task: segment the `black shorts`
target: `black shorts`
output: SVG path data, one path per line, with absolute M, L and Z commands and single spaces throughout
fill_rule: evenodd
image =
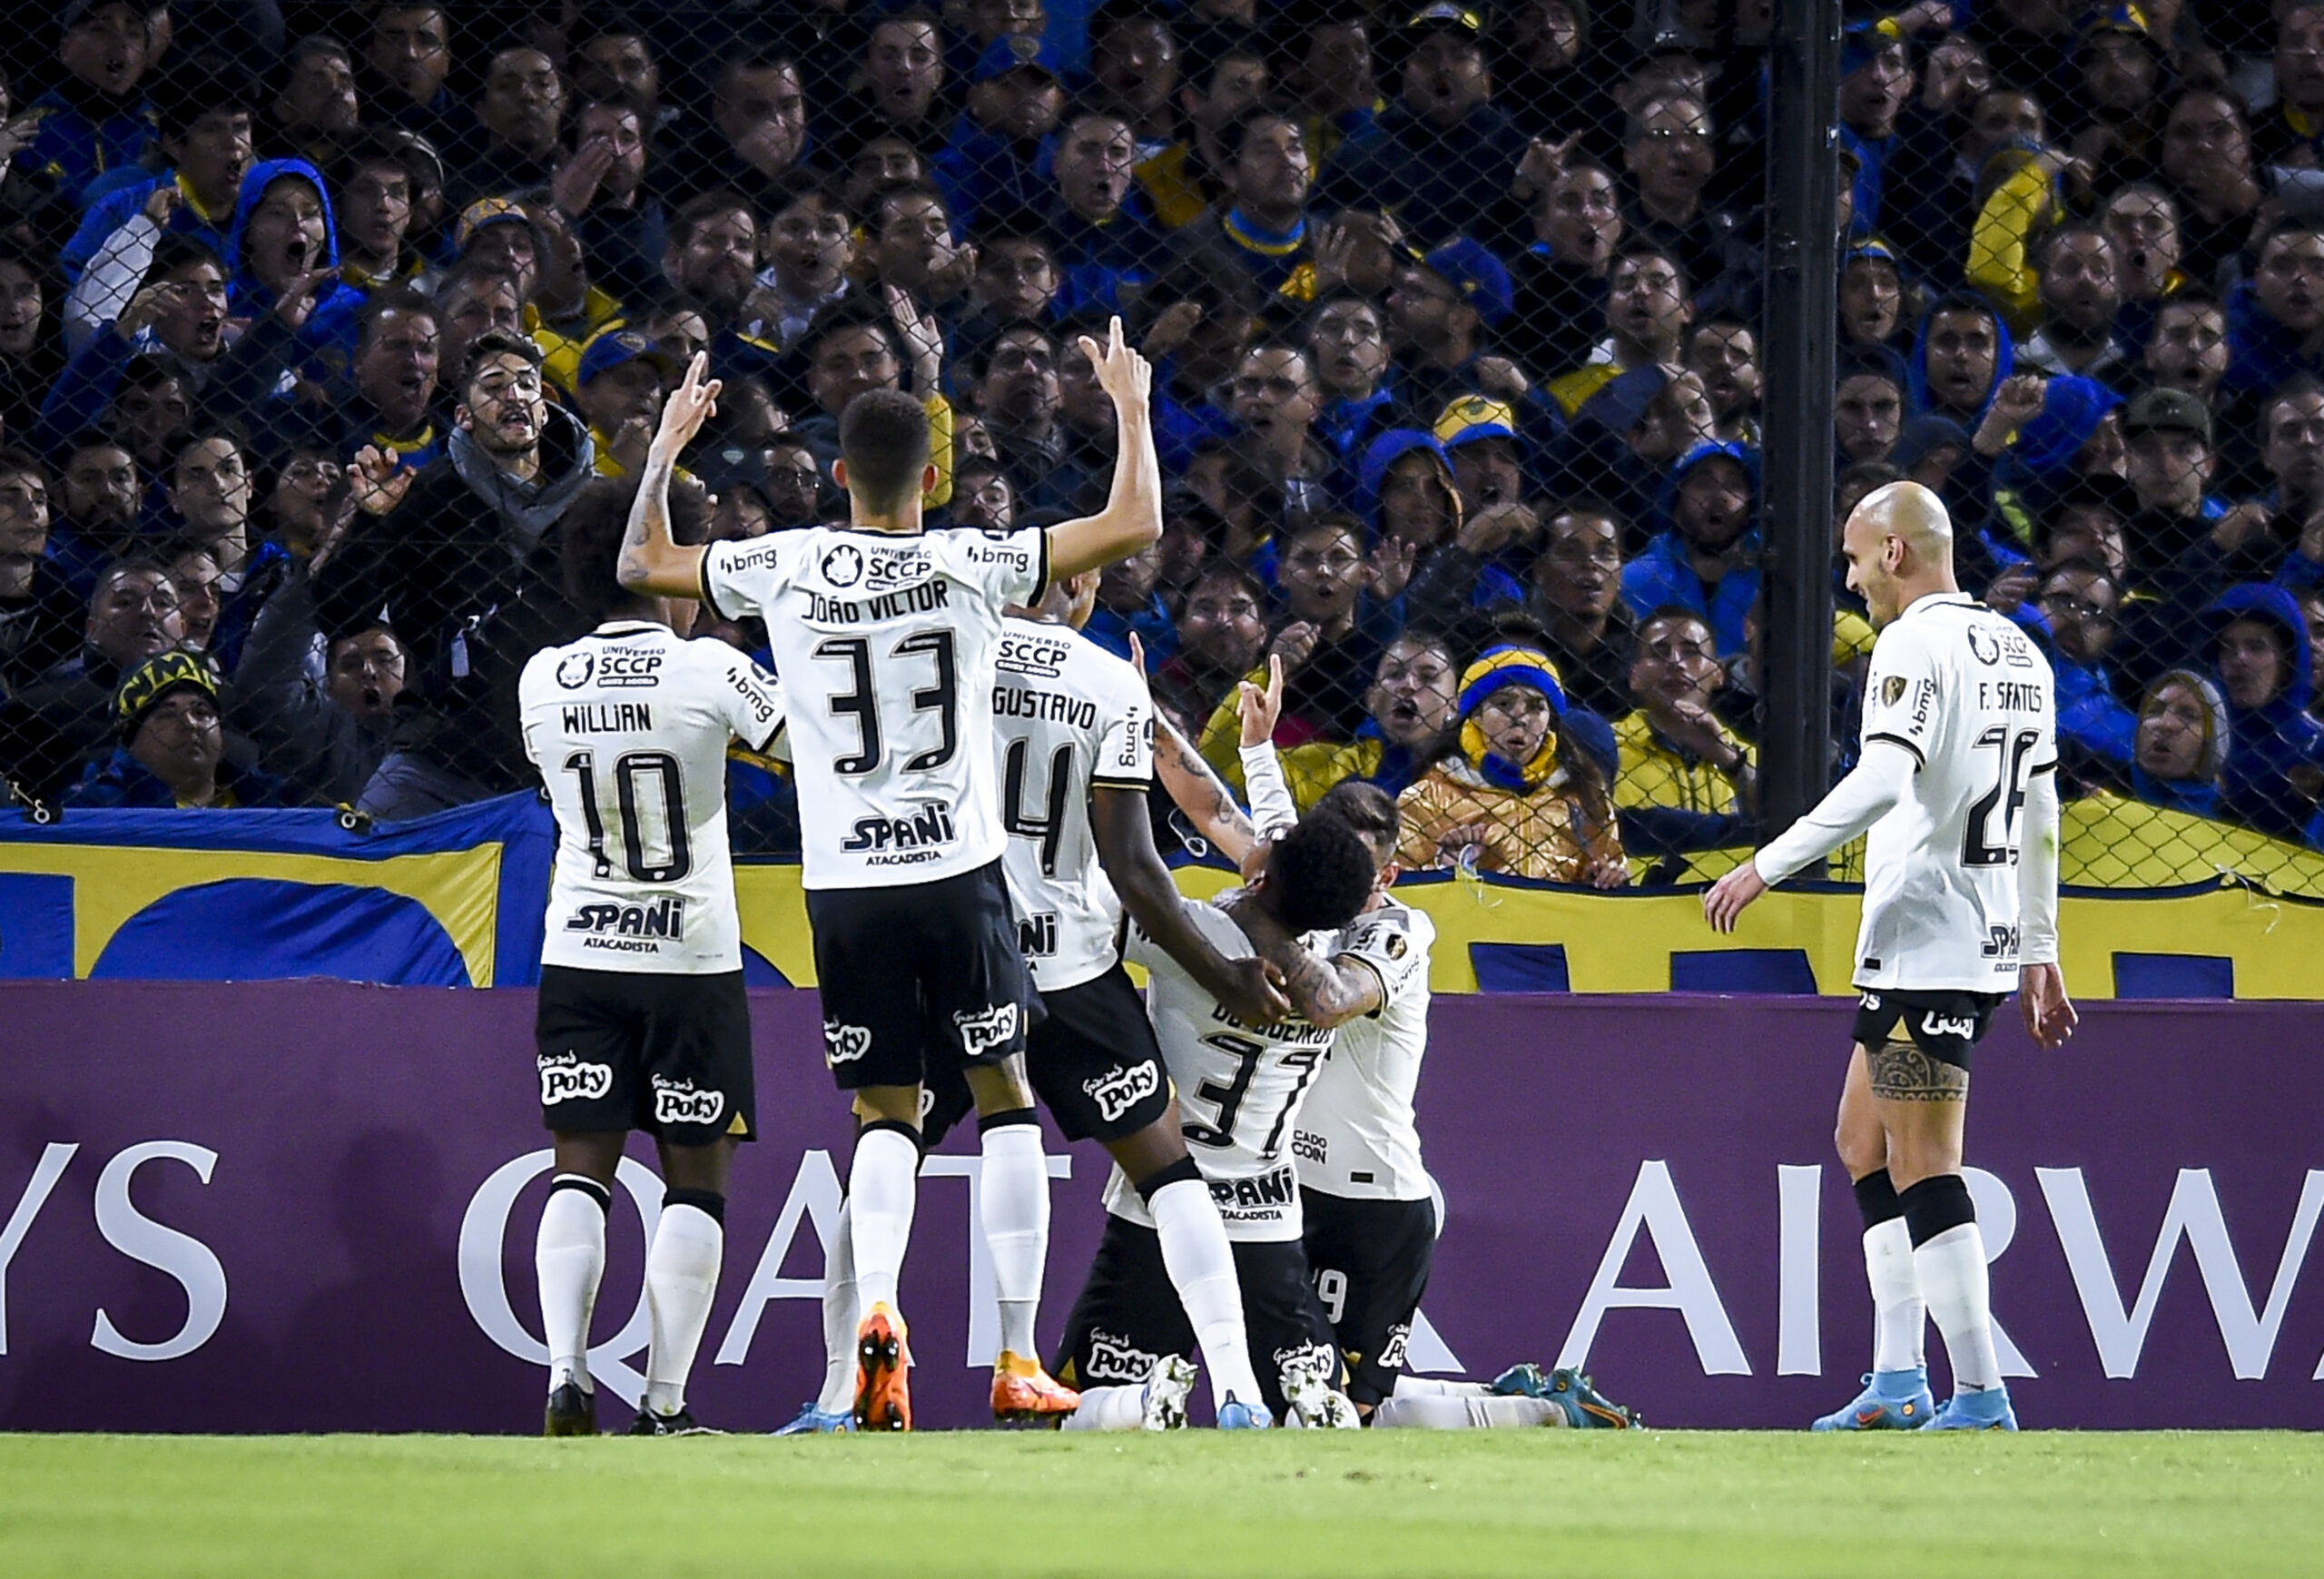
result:
M 1173 1100 L 1167 1072 L 1138 991 L 1119 964 L 1085 983 L 1039 993 L 1042 1014 L 1026 1039 L 1029 1081 L 1067 1140 L 1091 1140 L 1108 1144 L 1137 1133 L 1165 1117 Z M 931 1149 L 973 1106 L 966 1083 L 955 1071 L 933 1073 L 921 1105 L 921 1144 Z
M 754 1089 L 747 1001 L 741 970 L 710 975 L 609 972 L 544 964 L 541 969 L 537 1016 L 537 1054 L 544 1125 L 552 1131 L 573 1133 L 644 1130 L 674 1146 L 704 1146 L 722 1137 L 755 1139 Z
M 1018 930 L 999 860 L 982 868 L 934 882 L 882 888 L 812 889 L 805 893 L 823 1015 L 826 1060 L 841 1090 L 923 1084 L 948 1068 L 996 1064 L 1023 1051 L 1031 1007 L 1039 1002 L 1018 947 Z
M 1376 1405 L 1393 1394 L 1395 1378 L 1403 1367 L 1413 1320 L 1430 1278 L 1438 1228 L 1433 1201 L 1344 1198 L 1303 1189 L 1304 1243 L 1321 1304 L 1330 1318 L 1350 1374 L 1348 1395 L 1357 1403 Z
M 1993 1013 L 2004 1000 L 2004 994 L 1947 990 L 1859 989 L 1859 1008 L 1854 1022 L 1854 1041 L 1870 1051 L 1895 1038 L 1900 1021 L 1912 1042 L 1929 1056 L 1965 1071 L 1970 1068 L 1972 1050 L 1988 1031 Z
M 1157 1359 L 1167 1354 L 1196 1355 L 1196 1338 L 1166 1269 L 1157 1232 L 1108 1214 L 1100 1246 L 1049 1368 L 1059 1380 L 1072 1387 L 1142 1383 Z M 1306 1258 L 1298 1241 L 1232 1244 L 1243 1304 L 1249 1354 L 1265 1402 L 1279 1421 L 1286 1416 L 1279 1376 L 1284 1363 L 1300 1355 L 1335 1356 L 1334 1335 L 1309 1279 Z

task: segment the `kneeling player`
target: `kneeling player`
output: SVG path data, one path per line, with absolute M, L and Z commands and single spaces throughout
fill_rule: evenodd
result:
M 1628 1426 L 1635 1417 L 1600 1396 L 1579 1372 L 1521 1364 L 1490 1383 L 1401 1376 L 1408 1337 L 1428 1281 L 1439 1224 L 1436 1191 L 1423 1164 L 1413 1100 L 1426 1049 L 1430 955 L 1435 931 L 1426 913 L 1403 904 L 1388 893 L 1399 873 L 1400 816 L 1394 801 L 1375 785 L 1352 778 L 1332 786 L 1315 809 L 1346 822 L 1371 847 L 1378 874 L 1365 908 L 1328 947 L 1331 959 L 1364 968 L 1375 980 L 1362 1012 L 1342 1027 L 1310 1094 L 1293 1142 L 1300 1176 L 1306 1254 L 1350 1374 L 1349 1395 L 1367 1422 L 1383 1427 Z M 1266 690 L 1242 686 L 1243 768 L 1255 812 L 1247 818 L 1205 762 L 1165 722 L 1156 764 L 1166 785 L 1201 834 L 1238 864 L 1257 844 L 1254 822 L 1269 831 L 1293 822 L 1295 811 L 1270 740 L 1280 706 L 1282 674 L 1275 663 Z
M 607 479 L 586 489 L 563 517 L 563 570 L 568 597 L 605 620 L 582 640 L 534 656 L 517 686 L 525 746 L 547 788 L 559 830 L 542 954 L 537 1037 L 543 1119 L 555 1136 L 556 1176 L 538 1231 L 537 1266 L 550 1365 L 547 1435 L 595 1435 L 596 1394 L 586 1359 L 590 1317 L 604 1265 L 606 1214 L 627 1131 L 640 1128 L 655 1136 L 667 1189 L 647 1255 L 645 1284 L 652 1321 L 646 1390 L 632 1435 L 679 1435 L 697 1429 L 684 1402 L 685 1382 L 708 1317 L 722 1260 L 724 1196 L 735 1144 L 753 1137 L 751 1043 L 726 827 L 725 760 L 731 738 L 763 750 L 783 725 L 775 683 L 724 643 L 678 639 L 659 600 L 625 594 L 614 572 L 634 489 Z
M 1300 937 L 1345 925 L 1372 893 L 1374 863 L 1361 839 L 1339 819 L 1315 815 L 1297 824 L 1255 855 L 1247 884 L 1208 904 L 1185 903 L 1183 913 L 1226 958 L 1256 956 L 1280 970 L 1296 1016 L 1275 1025 L 1253 1025 L 1232 1015 L 1169 955 L 1133 933 L 1129 956 L 1150 970 L 1148 1014 L 1167 1063 L 1183 1128 L 1230 1240 L 1260 1397 L 1221 1387 L 1217 1422 L 1226 1427 L 1264 1425 L 1294 1410 L 1305 1424 L 1356 1424 L 1338 1385 L 1339 1366 L 1332 1331 L 1312 1287 L 1300 1241 L 1302 1213 L 1289 1144 L 1300 1107 L 1338 1025 L 1356 1013 L 1378 983 L 1356 967 L 1326 963 L 1300 945 Z M 1070 1317 L 1055 1368 L 1082 1387 L 1082 1404 L 1068 1428 L 1108 1429 L 1180 1424 L 1196 1336 L 1176 1291 L 1152 1209 L 1118 1165 L 1106 1189 L 1107 1226 L 1095 1262 Z

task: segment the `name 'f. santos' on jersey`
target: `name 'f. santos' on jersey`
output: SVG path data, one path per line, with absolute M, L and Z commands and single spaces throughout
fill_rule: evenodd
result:
M 803 883 L 809 889 L 893 886 L 931 882 L 974 870 L 1000 858 L 1004 843 L 994 793 L 991 701 L 1004 606 L 1037 603 L 1049 577 L 1047 532 L 942 531 L 908 536 L 820 527 L 711 544 L 702 563 L 703 597 L 722 618 L 763 617 L 787 702 L 803 833 Z
M 542 952 L 542 963 L 601 971 L 704 974 L 741 970 L 741 942 L 726 825 L 726 755 L 730 739 L 763 751 L 783 725 L 783 698 L 773 680 L 725 642 L 680 639 L 666 626 L 620 620 L 566 646 L 537 652 L 521 673 L 518 696 L 524 745 L 547 789 L 559 832 Z
M 1093 980 L 1116 963 L 1121 905 L 1098 858 L 1090 818 L 1090 796 L 1095 785 L 1144 792 L 1152 781 L 1153 713 L 1147 686 L 1133 667 L 1064 625 L 1009 619 L 1002 635 L 992 700 L 1002 822 L 1009 836 L 1003 865 L 1019 918 L 1024 952 L 1038 988 L 1049 992 Z
M 2020 966 L 2020 824 L 2029 780 L 2056 766 L 2053 674 L 2045 656 L 2014 623 L 1961 593 L 1921 597 L 1880 632 L 1871 656 L 1861 735 L 1866 750 L 1879 741 L 1902 748 L 1916 760 L 1908 793 L 1866 835 L 1864 903 L 1854 982 L 1859 987 L 1991 992 L 2012 990 Z

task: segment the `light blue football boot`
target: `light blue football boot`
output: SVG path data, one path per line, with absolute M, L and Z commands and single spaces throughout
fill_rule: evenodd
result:
M 852 1411 L 825 1411 L 820 1408 L 817 1401 L 812 1400 L 803 1405 L 797 1417 L 769 1434 L 777 1436 L 846 1432 L 855 1429 Z
M 1955 1394 L 1921 1428 L 1925 1430 L 1981 1430 L 2015 1432 L 2020 1428 L 2005 1387 L 1998 1387 L 1978 1392 Z
M 1933 1420 L 1937 1411 L 1928 1385 L 1925 1367 L 1906 1370 L 1866 1374 L 1864 1390 L 1854 1401 L 1837 1411 L 1814 1421 L 1812 1431 L 1918 1430 Z

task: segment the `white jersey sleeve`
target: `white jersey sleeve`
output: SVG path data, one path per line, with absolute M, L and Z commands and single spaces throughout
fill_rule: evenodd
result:
M 703 597 L 724 617 L 763 617 L 783 691 L 802 816 L 803 884 L 811 889 L 906 885 L 955 876 L 1000 859 L 1004 842 L 995 792 L 992 698 L 1004 605 L 1036 601 L 1049 574 L 1048 534 L 949 531 L 905 536 L 836 528 L 812 528 L 710 545 L 703 560 Z
M 1423 1162 L 1413 1102 L 1427 1043 L 1430 959 L 1435 931 L 1428 915 L 1390 898 L 1345 927 L 1331 951 L 1334 958 L 1353 961 L 1379 976 L 1384 992 L 1381 1009 L 1342 1026 L 1304 1109 L 1293 1146 L 1303 1186 L 1334 1197 L 1405 1200 L 1429 1199 L 1432 1186 Z
M 1129 956 L 1149 968 L 1148 1012 L 1171 1077 L 1189 1150 L 1207 1182 L 1231 1241 L 1295 1241 L 1304 1229 L 1291 1142 L 1304 1102 L 1335 1033 L 1295 1017 L 1270 1027 L 1249 1027 L 1236 1020 L 1187 972 L 1132 927 Z M 1247 958 L 1256 952 L 1234 919 L 1211 904 L 1187 904 L 1190 919 L 1226 959 Z M 1108 1211 L 1145 1227 L 1153 1224 L 1143 1201 L 1117 1166 L 1108 1179 L 1104 1199 Z
M 543 650 L 528 661 L 518 684 L 523 743 L 548 793 L 558 830 L 541 958 L 545 964 L 605 971 L 659 973 L 717 973 L 741 969 L 741 942 L 726 828 L 725 751 L 739 731 L 762 743 L 781 720 L 780 695 L 739 655 L 720 641 L 682 641 L 664 626 L 615 621 L 572 645 Z

